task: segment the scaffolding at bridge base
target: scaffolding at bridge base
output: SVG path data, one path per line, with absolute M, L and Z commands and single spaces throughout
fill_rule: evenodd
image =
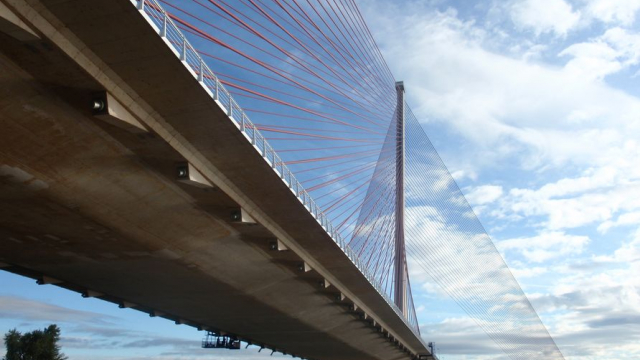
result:
M 235 337 L 217 334 L 209 331 L 205 336 L 202 341 L 202 348 L 213 349 L 220 349 L 239 350 L 241 346 L 241 342 Z

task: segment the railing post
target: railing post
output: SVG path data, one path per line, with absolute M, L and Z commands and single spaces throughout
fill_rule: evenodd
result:
M 198 80 L 199 82 L 203 82 L 204 80 L 204 76 L 203 69 L 204 71 L 203 61 L 204 60 L 200 59 L 199 66 L 200 67 L 198 76 Z M 216 96 L 216 101 L 217 99 L 217 95 Z M 216 84 L 217 86 L 217 81 Z M 217 94 L 217 92 L 215 93 Z
M 167 13 L 163 13 L 164 17 L 163 18 L 163 23 L 160 35 L 162 38 L 166 38 L 167 34 L 167 20 L 168 16 Z
M 139 0 L 138 6 L 138 10 L 140 11 L 144 11 L 145 0 Z
M 228 107 L 229 105 L 228 112 L 228 116 L 231 118 L 233 114 L 233 101 L 231 96 L 229 93 L 229 98 Z
M 256 145 L 256 129 L 255 125 L 252 125 L 253 132 L 252 133 L 252 145 Z
M 187 59 L 186 51 L 187 47 L 187 43 L 186 38 L 183 37 L 183 44 L 182 48 L 181 61 L 186 61 Z
M 246 115 L 244 111 L 242 113 L 240 127 L 241 132 L 244 132 L 245 130 L 245 119 Z

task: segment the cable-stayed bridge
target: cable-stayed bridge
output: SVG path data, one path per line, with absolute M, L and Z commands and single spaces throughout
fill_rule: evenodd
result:
M 562 355 L 437 154 L 404 96 L 405 84 L 394 79 L 354 0 L 91 0 L 0 0 L 1 23 L 0 172 L 0 264 L 5 270 L 35 278 L 41 284 L 53 284 L 223 336 L 298 357 L 313 359 L 432 359 L 432 350 L 422 337 L 411 289 L 410 274 L 427 274 L 469 314 L 510 359 L 562 359 Z

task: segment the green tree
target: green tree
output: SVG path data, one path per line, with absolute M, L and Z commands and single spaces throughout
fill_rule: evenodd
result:
M 64 360 L 68 359 L 60 352 L 60 346 L 57 344 L 60 338 L 60 330 L 55 324 L 49 326 L 43 330 L 36 330 L 22 334 L 15 329 L 11 330 L 5 334 L 4 339 L 6 350 L 6 354 L 3 360 Z

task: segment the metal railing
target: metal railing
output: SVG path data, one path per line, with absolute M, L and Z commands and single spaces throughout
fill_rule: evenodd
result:
M 401 311 L 383 290 L 381 281 L 372 276 L 356 254 L 334 227 L 329 219 L 320 208 L 256 127 L 213 72 L 207 65 L 197 51 L 189 42 L 176 24 L 162 7 L 157 0 L 130 0 L 155 30 L 165 41 L 190 72 L 196 77 L 206 90 L 246 138 L 263 157 L 272 168 L 334 241 L 410 329 L 420 338 L 419 328 L 418 324 L 411 324 Z

